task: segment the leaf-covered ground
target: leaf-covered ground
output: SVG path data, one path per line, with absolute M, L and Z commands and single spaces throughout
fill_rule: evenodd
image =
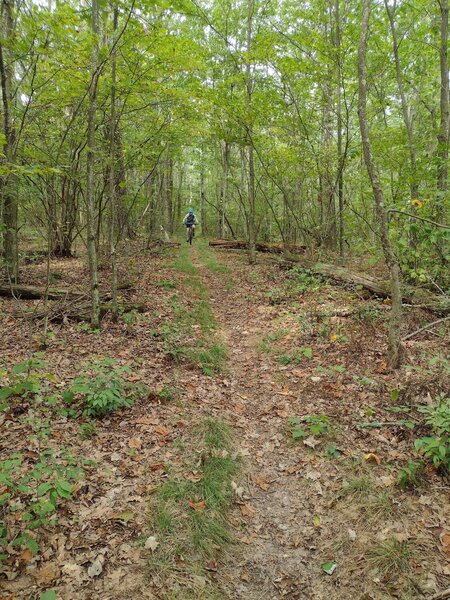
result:
M 256 598 L 345 599 L 426 598 L 450 585 L 449 480 L 419 459 L 413 440 L 428 434 L 419 406 L 429 404 L 448 387 L 449 366 L 445 359 L 448 337 L 443 330 L 425 332 L 407 342 L 407 364 L 398 373 L 389 372 L 385 362 L 385 328 L 389 307 L 381 301 L 365 297 L 361 291 L 335 286 L 304 271 L 282 272 L 269 257 L 259 257 L 257 266 L 248 266 L 243 253 L 212 252 L 201 239 L 191 248 L 169 249 L 160 254 L 136 249 L 121 261 L 122 279 L 135 281 L 135 289 L 124 292 L 128 299 L 143 301 L 148 309 L 142 314 L 124 314 L 116 325 L 107 317 L 100 333 L 73 322 L 51 325 L 46 348 L 42 348 L 42 324 L 20 314 L 36 306 L 36 301 L 2 300 L 0 352 L 4 387 L 29 375 L 12 371 L 13 366 L 35 357 L 30 369 L 35 387 L 7 399 L 0 414 L 2 462 L 20 455 L 13 481 L 25 481 L 46 458 L 38 480 L 32 477 L 12 494 L 8 482 L 0 479 L 0 495 L 11 493 L 1 507 L 7 535 L 0 553 L 4 556 L 0 598 L 35 599 L 52 589 L 60 599 L 195 598 Z M 122 377 L 135 393 L 134 405 L 97 420 L 81 415 L 81 404 L 64 402 L 63 395 L 83 369 L 110 357 L 116 361 L 112 368 L 129 367 Z M 48 489 L 38 485 L 57 481 L 63 486 L 56 503 L 57 524 L 46 522 L 27 534 L 32 539 L 13 545 L 24 529 L 24 514 Z M 58 285 L 78 285 L 88 277 L 81 260 L 52 261 L 51 270 Z M 23 279 L 31 284 L 43 282 L 46 265 L 28 265 Z M 416 310 L 407 314 L 404 332 L 413 331 L 431 316 Z M 102 270 L 102 286 L 107 289 L 109 273 Z

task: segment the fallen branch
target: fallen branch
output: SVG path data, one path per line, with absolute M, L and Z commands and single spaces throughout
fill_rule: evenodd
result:
M 51 300 L 79 299 L 88 296 L 87 292 L 73 290 L 68 288 L 49 288 L 47 293 L 47 288 L 45 287 L 29 285 L 7 284 L 0 284 L 0 296 L 9 297 L 13 297 L 18 300 L 23 299 L 40 299 L 46 297 Z M 119 285 L 118 289 L 123 290 L 128 290 L 133 288 L 134 284 L 130 282 L 125 282 Z M 103 294 L 103 299 L 111 297 L 107 294 Z
M 274 243 L 256 243 L 256 251 L 263 252 L 281 254 L 285 252 L 297 253 L 301 253 L 306 250 L 306 246 L 297 244 L 288 244 L 286 245 Z M 210 240 L 209 245 L 213 247 L 220 247 L 230 249 L 248 249 L 248 242 L 241 240 L 222 240 Z
M 354 285 L 359 285 L 380 297 L 385 298 L 389 298 L 391 294 L 389 282 L 378 279 L 365 274 L 356 273 L 337 265 L 322 263 L 317 263 L 303 257 L 295 256 L 290 255 L 287 259 L 278 263 L 281 268 L 291 268 L 298 265 L 314 273 L 325 276 L 334 280 Z M 446 296 L 437 296 L 425 290 L 403 286 L 402 295 L 403 300 L 412 305 L 417 306 L 440 313 L 446 314 L 450 312 L 450 299 Z
M 17 299 L 37 299 L 44 298 L 47 292 L 47 288 L 38 286 L 11 284 L 0 284 L 0 296 L 9 297 L 14 297 Z M 85 296 L 84 292 L 78 292 L 64 288 L 48 288 L 48 299 L 57 300 L 67 297 Z
M 432 596 L 429 600 L 445 600 L 449 598 L 450 598 L 450 588 L 447 589 Z
M 83 304 L 76 303 L 69 305 L 58 305 L 46 311 L 43 310 L 39 311 L 34 310 L 26 312 L 24 311 L 14 316 L 32 319 L 40 319 L 45 318 L 48 314 L 48 320 L 57 323 L 63 322 L 67 320 L 71 320 L 79 322 L 85 321 L 89 321 L 91 314 L 91 303 L 84 302 Z M 145 312 L 147 306 L 142 303 L 123 303 L 119 305 L 119 311 L 122 313 L 134 311 L 141 313 Z M 107 313 L 112 311 L 112 302 L 102 302 L 100 305 L 100 318 L 102 319 Z
M 413 332 L 409 334 L 402 338 L 403 342 L 414 337 L 420 333 L 438 324 L 446 321 L 450 319 L 450 315 L 446 317 L 442 318 L 432 322 Z

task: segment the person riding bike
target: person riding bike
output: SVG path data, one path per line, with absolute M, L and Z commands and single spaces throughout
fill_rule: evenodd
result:
M 195 227 L 198 223 L 196 216 L 193 210 L 193 208 L 189 208 L 188 211 L 183 220 L 183 224 L 186 226 L 187 230 L 188 237 L 187 241 L 189 242 L 189 228 L 192 228 L 192 236 L 195 236 Z

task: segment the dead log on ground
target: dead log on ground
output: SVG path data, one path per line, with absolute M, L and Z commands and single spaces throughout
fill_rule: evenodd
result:
M 275 243 L 264 243 L 258 242 L 256 245 L 256 251 L 262 252 L 280 254 L 287 252 L 294 253 L 301 253 L 306 250 L 306 246 L 297 244 L 286 244 L 286 245 Z M 229 249 L 248 249 L 248 242 L 241 240 L 210 240 L 209 245 L 213 247 L 219 247 Z
M 14 297 L 18 299 L 38 299 L 45 298 L 46 294 L 49 300 L 53 300 L 76 299 L 88 297 L 88 292 L 79 291 L 66 288 L 56 288 L 52 287 L 48 289 L 48 293 L 46 287 L 29 285 L 11 284 L 0 284 L 0 296 L 7 297 Z M 134 288 L 134 284 L 130 282 L 125 282 L 117 287 L 120 290 L 129 290 Z M 109 292 L 102 295 L 104 299 L 108 299 L 111 297 Z
M 363 287 L 378 296 L 385 298 L 390 297 L 390 286 L 389 281 L 380 280 L 365 274 L 352 272 L 338 265 L 322 263 L 316 263 L 303 257 L 293 256 L 289 256 L 289 258 L 279 262 L 280 268 L 290 268 L 294 266 L 301 266 L 309 270 L 314 273 L 330 278 L 337 281 Z M 415 288 L 408 286 L 403 286 L 402 291 L 402 298 L 404 302 L 424 308 L 436 312 L 445 314 L 450 313 L 450 298 L 447 296 L 437 296 L 426 290 Z
M 15 297 L 21 299 L 37 299 L 44 298 L 47 294 L 49 299 L 54 300 L 59 300 L 68 297 L 79 297 L 87 295 L 83 292 L 79 292 L 65 288 L 48 288 L 48 295 L 45 287 L 29 285 L 9 284 L 0 284 L 0 296 L 9 297 Z
M 58 305 L 50 307 L 48 311 L 40 310 L 30 310 L 14 313 L 14 316 L 18 318 L 41 319 L 45 317 L 48 312 L 48 320 L 54 322 L 59 323 L 67 320 L 71 320 L 79 322 L 85 321 L 89 321 L 91 314 L 91 304 L 86 302 L 68 305 Z M 120 313 L 124 313 L 134 311 L 141 313 L 146 312 L 147 306 L 142 303 L 119 303 L 118 307 Z M 112 312 L 112 302 L 102 302 L 100 306 L 100 318 L 102 319 L 108 312 Z

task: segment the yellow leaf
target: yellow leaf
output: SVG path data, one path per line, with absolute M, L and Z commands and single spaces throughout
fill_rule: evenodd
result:
M 367 453 L 369 454 L 365 454 L 365 460 L 369 462 L 376 462 L 377 466 L 381 464 L 381 460 L 378 455 L 377 455 L 373 453 Z

